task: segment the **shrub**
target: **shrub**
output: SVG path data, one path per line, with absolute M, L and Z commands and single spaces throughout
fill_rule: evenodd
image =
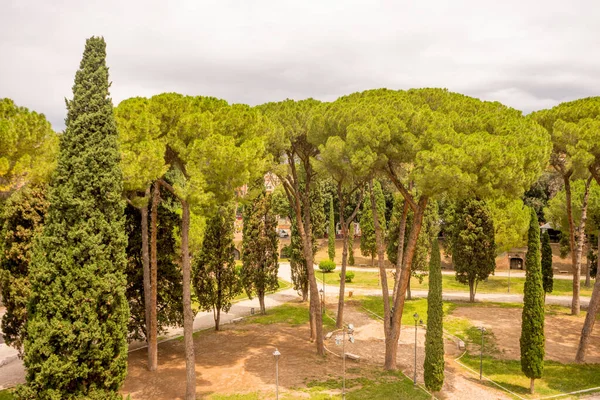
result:
M 335 268 L 336 266 L 334 261 L 328 260 L 324 260 L 319 263 L 319 269 L 324 272 L 332 272 Z
M 345 278 L 345 282 L 347 283 L 351 283 L 355 276 L 355 273 L 351 271 L 346 271 Z M 341 280 L 341 272 L 339 275 Z
M 281 250 L 281 258 L 287 258 L 287 259 L 291 258 L 292 252 L 292 250 L 291 245 L 284 245 Z

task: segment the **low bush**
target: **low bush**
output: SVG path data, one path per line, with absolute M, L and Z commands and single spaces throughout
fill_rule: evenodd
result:
M 351 271 L 347 271 L 345 275 L 345 282 L 347 283 L 351 283 L 355 276 L 355 273 Z M 341 272 L 339 275 L 341 280 Z
M 330 272 L 334 271 L 336 266 L 334 261 L 330 260 L 324 260 L 319 263 L 319 269 L 324 272 Z

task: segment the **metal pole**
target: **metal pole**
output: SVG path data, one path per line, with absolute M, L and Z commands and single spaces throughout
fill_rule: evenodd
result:
M 345 361 L 346 357 L 345 352 L 345 336 L 346 330 L 344 326 L 343 329 L 343 346 L 342 350 L 343 364 L 343 386 L 342 399 L 345 400 Z
M 276 400 L 278 400 L 278 393 L 279 395 L 278 386 L 278 358 L 276 361 Z
M 484 336 L 485 328 L 483 327 L 481 327 L 481 342 L 480 361 L 480 380 L 482 380 L 482 360 L 483 354 L 484 340 Z
M 415 320 L 415 347 L 414 366 L 414 385 L 418 384 L 417 383 L 417 320 Z

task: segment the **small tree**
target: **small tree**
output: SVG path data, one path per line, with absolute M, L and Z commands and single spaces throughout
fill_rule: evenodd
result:
M 333 261 L 335 258 L 335 240 L 336 236 L 335 231 L 335 219 L 334 214 L 333 197 L 331 197 L 329 207 L 329 217 L 328 240 L 328 253 L 329 259 Z
M 437 238 L 432 241 L 432 248 L 429 266 L 429 288 L 427 300 L 428 313 L 427 320 L 427 328 L 425 342 L 424 377 L 426 388 L 433 392 L 441 390 L 444 379 L 444 354 L 443 331 L 443 314 L 442 291 L 441 257 Z
M 264 299 L 266 292 L 278 289 L 278 239 L 276 230 L 277 226 L 277 219 L 272 210 L 271 196 L 263 192 L 245 209 L 243 230 L 241 282 L 250 299 L 254 294 L 259 298 L 261 313 L 265 314 Z
M 348 264 L 351 266 L 355 266 L 354 251 L 355 227 L 355 223 L 351 223 L 350 226 L 348 237 L 348 250 L 349 254 L 348 259 Z
M 41 185 L 27 186 L 12 194 L 4 206 L 0 215 L 0 259 L 0 286 L 3 302 L 6 308 L 6 312 L 2 318 L 2 333 L 7 344 L 18 350 L 21 356 L 23 343 L 26 333 L 25 324 L 27 320 L 27 303 L 29 299 L 30 287 L 28 273 L 32 255 L 32 249 L 36 236 L 40 234 L 43 228 L 43 222 L 48 207 L 45 186 Z
M 201 309 L 205 311 L 213 311 L 215 323 L 215 330 L 219 330 L 221 311 L 228 312 L 231 306 L 231 302 L 235 296 L 241 292 L 241 287 L 235 266 L 233 237 L 234 231 L 233 208 L 226 206 L 220 207 L 217 212 L 208 222 L 200 254 L 194 259 L 192 283 Z
M 530 208 L 531 212 L 530 226 L 528 236 L 528 250 L 526 256 L 526 279 L 524 289 L 524 304 L 522 314 L 522 328 L 520 341 L 521 359 L 521 367 L 523 372 L 530 380 L 530 392 L 534 394 L 534 380 L 542 377 L 544 366 L 545 343 L 544 326 L 544 291 L 542 283 L 542 270 L 540 256 L 540 237 L 537 216 L 534 210 Z
M 470 293 L 470 301 L 474 302 L 478 282 L 486 279 L 495 271 L 495 251 L 494 228 L 492 217 L 484 201 L 472 199 L 457 203 L 457 210 L 462 210 L 455 221 L 455 225 L 452 229 L 452 255 L 457 281 L 469 285 Z
M 551 248 L 549 235 L 546 230 L 542 235 L 541 265 L 542 270 L 543 284 L 544 294 L 553 292 L 553 279 L 552 256 L 552 248 Z

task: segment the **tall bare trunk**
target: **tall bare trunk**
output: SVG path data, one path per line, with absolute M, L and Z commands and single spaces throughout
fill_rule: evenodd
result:
M 150 267 L 148 237 L 148 204 L 144 204 L 140 209 L 141 215 L 142 255 L 143 277 L 145 311 L 145 321 L 146 337 L 148 345 L 148 350 L 147 354 L 148 358 L 148 370 L 152 371 L 156 370 L 156 364 L 155 351 L 153 351 L 153 346 L 150 333 L 151 331 L 151 290 Z M 146 190 L 145 200 L 150 198 L 150 190 L 149 186 Z
M 404 204 L 403 211 L 399 227 L 396 268 L 395 274 L 395 278 L 393 294 L 393 298 L 396 298 L 400 282 L 401 271 L 402 267 L 405 237 L 406 226 L 409 207 L 408 202 L 405 201 Z
M 585 320 L 583 327 L 577 352 L 575 362 L 580 363 L 585 362 L 585 358 L 591 334 L 592 334 L 597 314 L 600 307 L 600 257 L 597 258 L 597 269 L 595 281 Z M 600 231 L 598 234 L 598 244 L 600 250 Z
M 264 302 L 265 297 L 265 293 L 261 291 L 260 290 L 257 294 L 257 296 L 259 300 L 260 310 L 261 314 L 266 314 L 265 301 Z
M 221 310 L 220 307 L 216 307 L 215 310 L 214 314 L 215 326 L 215 331 L 219 331 L 220 329 L 220 314 Z
M 405 302 L 405 296 L 411 271 L 412 263 L 416 247 L 417 239 L 421 229 L 424 213 L 428 200 L 427 196 L 422 195 L 417 204 L 414 205 L 414 218 L 409 235 L 406 249 L 403 256 L 403 265 L 398 292 L 394 301 L 394 310 L 393 314 L 387 314 L 386 320 L 391 317 L 391 326 L 388 333 L 386 330 L 386 350 L 384 367 L 387 371 L 396 369 L 396 359 L 397 345 L 401 328 L 401 319 Z M 382 294 L 386 295 L 382 287 Z M 384 274 L 383 279 L 387 279 Z
M 181 200 L 182 210 L 181 246 L 182 260 L 183 307 L 184 315 L 184 337 L 186 365 L 186 400 L 196 400 L 195 360 L 193 338 L 193 324 L 194 316 L 191 304 L 191 266 L 189 250 L 190 207 L 186 200 Z
M 591 245 L 587 239 L 586 239 L 588 251 L 587 250 L 586 263 L 586 278 L 584 286 L 588 289 L 591 285 L 591 259 L 590 254 L 592 250 L 591 249 Z
M 152 196 L 151 219 L 151 237 L 150 260 L 150 283 L 151 291 L 150 302 L 151 306 L 150 311 L 149 353 L 149 360 L 151 356 L 150 370 L 156 370 L 157 366 L 157 267 L 157 246 L 158 204 L 160 201 L 160 185 L 158 181 L 154 185 Z
M 408 300 L 412 300 L 411 286 L 410 285 L 412 277 L 410 274 L 408 278 L 408 283 L 406 293 L 406 299 Z
M 582 211 L 580 223 L 578 229 L 577 245 L 575 253 L 575 261 L 573 273 L 573 294 L 571 314 L 574 315 L 579 315 L 580 311 L 580 284 L 581 262 L 585 239 L 585 228 L 587 216 L 587 209 L 589 197 L 589 190 L 592 179 L 591 175 L 586 182 L 584 196 L 582 206 Z

